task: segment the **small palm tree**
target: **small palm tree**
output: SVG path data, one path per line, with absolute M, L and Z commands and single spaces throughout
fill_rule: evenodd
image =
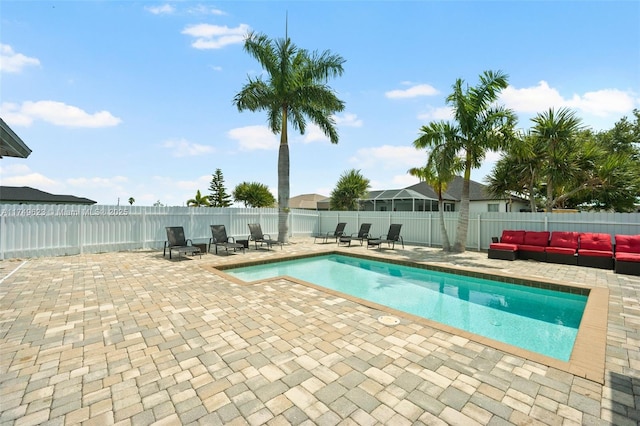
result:
M 200 190 L 197 190 L 196 196 L 194 198 L 187 200 L 187 206 L 192 207 L 210 206 L 210 203 L 208 199 L 210 197 L 206 196 L 202 196 Z
M 360 199 L 366 198 L 370 184 L 370 181 L 362 176 L 359 170 L 352 169 L 342 174 L 330 196 L 330 206 L 332 210 L 350 210 L 354 211 L 358 209 L 358 204 Z
M 129 204 L 132 205 L 134 204 L 135 200 L 133 197 L 130 197 L 128 200 Z
M 280 141 L 278 159 L 278 205 L 279 209 L 278 242 L 287 242 L 290 186 L 289 182 L 290 166 L 288 139 L 288 123 L 301 133 L 305 133 L 307 119 L 318 126 L 334 145 L 339 140 L 332 114 L 344 110 L 344 102 L 339 99 L 326 83 L 329 78 L 342 75 L 344 58 L 326 51 L 320 54 L 299 48 L 287 37 L 274 41 L 262 34 L 250 33 L 245 40 L 244 50 L 258 61 L 266 72 L 267 79 L 249 77 L 248 81 L 233 100 L 239 111 L 266 111 L 268 124 L 274 134 L 280 133 Z
M 259 208 L 264 207 L 274 207 L 276 202 L 275 198 L 266 185 L 257 182 L 247 183 L 249 182 L 244 182 L 237 185 L 233 192 L 234 201 L 243 203 L 245 207 Z

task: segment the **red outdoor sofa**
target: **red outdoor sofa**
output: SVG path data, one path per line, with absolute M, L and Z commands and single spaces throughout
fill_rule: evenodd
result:
M 615 264 L 615 272 L 617 273 L 640 276 L 640 234 L 636 235 L 615 235 L 615 252 L 614 256 Z
M 615 235 L 615 247 L 612 243 L 611 235 L 604 233 L 584 233 L 561 231 L 554 231 L 550 233 L 545 231 L 504 230 L 500 239 L 494 237 L 488 251 L 488 257 L 493 259 L 514 260 L 518 259 L 525 260 L 530 259 L 546 262 L 592 267 L 606 269 L 614 269 L 616 273 L 640 275 L 640 235 Z

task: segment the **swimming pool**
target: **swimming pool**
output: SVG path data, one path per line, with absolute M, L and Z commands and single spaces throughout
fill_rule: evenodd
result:
M 255 281 L 286 275 L 323 287 L 441 323 L 563 361 L 569 361 L 588 296 L 540 288 L 517 285 L 360 258 L 333 254 L 230 269 L 223 272 L 244 281 Z

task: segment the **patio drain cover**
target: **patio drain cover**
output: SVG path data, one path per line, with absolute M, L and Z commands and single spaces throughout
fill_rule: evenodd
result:
M 379 322 L 385 325 L 391 326 L 392 325 L 398 325 L 401 321 L 397 318 L 392 316 L 380 316 L 378 319 Z

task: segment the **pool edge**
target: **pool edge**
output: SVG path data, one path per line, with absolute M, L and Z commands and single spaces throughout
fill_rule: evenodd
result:
M 444 331 L 516 356 L 554 368 L 604 385 L 609 290 L 605 288 L 587 286 L 574 283 L 569 284 L 550 280 L 539 280 L 528 277 L 488 273 L 464 267 L 444 266 L 427 262 L 411 261 L 392 259 L 375 255 L 352 254 L 339 251 L 297 255 L 281 255 L 273 258 L 247 261 L 241 260 L 237 262 L 223 265 L 201 265 L 204 269 L 238 285 L 247 286 L 262 284 L 283 279 L 327 293 L 373 309 L 389 313 L 407 320 L 423 324 L 437 330 Z M 431 270 L 494 280 L 512 284 L 536 287 L 587 295 L 587 302 L 569 361 L 564 361 L 520 348 L 444 324 L 349 295 L 288 276 L 283 276 L 250 282 L 245 282 L 225 273 L 226 269 L 328 255 L 337 255 L 379 261 Z

